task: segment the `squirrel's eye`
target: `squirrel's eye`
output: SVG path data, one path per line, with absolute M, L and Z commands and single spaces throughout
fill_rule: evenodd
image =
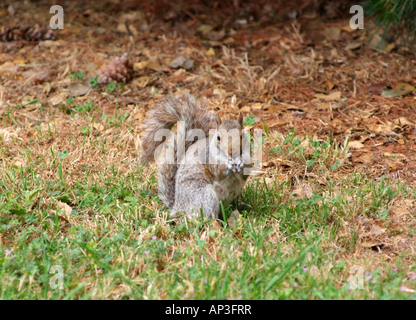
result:
M 221 139 L 220 135 L 217 135 L 217 140 L 220 141 Z

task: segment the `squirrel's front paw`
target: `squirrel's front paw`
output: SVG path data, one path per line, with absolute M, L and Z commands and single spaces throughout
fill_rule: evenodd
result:
M 232 169 L 230 169 L 234 172 L 240 172 L 243 167 L 243 162 L 239 156 L 238 158 L 234 159 L 232 165 Z

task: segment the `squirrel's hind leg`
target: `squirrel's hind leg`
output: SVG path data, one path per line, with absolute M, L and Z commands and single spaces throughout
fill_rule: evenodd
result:
M 220 203 L 217 195 L 214 190 L 212 185 L 203 183 L 200 181 L 188 181 L 176 184 L 176 194 L 174 206 L 171 211 L 171 215 L 175 216 L 177 212 L 186 212 L 188 216 L 195 218 L 201 215 L 201 209 L 204 216 L 210 218 L 219 218 Z

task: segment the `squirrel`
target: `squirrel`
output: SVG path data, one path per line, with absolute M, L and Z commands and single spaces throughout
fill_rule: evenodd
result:
M 154 109 L 149 112 L 148 119 L 144 127 L 146 133 L 143 140 L 143 160 L 148 163 L 156 159 L 158 172 L 158 182 L 159 196 L 169 209 L 171 216 L 184 212 L 191 217 L 197 217 L 202 213 L 205 217 L 218 219 L 220 215 L 221 202 L 227 206 L 241 193 L 248 176 L 249 164 L 250 153 L 248 140 L 243 130 L 243 118 L 241 112 L 237 120 L 222 120 L 202 104 L 187 94 L 181 98 L 167 97 Z M 177 140 L 171 129 L 176 125 Z

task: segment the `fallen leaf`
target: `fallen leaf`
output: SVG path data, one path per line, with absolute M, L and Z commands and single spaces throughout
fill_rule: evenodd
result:
M 19 67 L 12 62 L 8 61 L 1 65 L 0 66 L 0 72 L 8 72 L 13 73 L 17 72 L 18 68 Z
M 313 192 L 311 188 L 308 184 L 302 184 L 299 186 L 294 190 L 293 190 L 292 194 L 302 199 L 306 197 L 306 198 L 310 198 L 313 196 Z
M 151 59 L 147 65 L 146 67 L 149 69 L 153 70 L 157 72 L 165 72 L 170 70 L 165 66 L 159 63 L 160 62 L 156 59 Z
M 413 92 L 415 88 L 415 87 L 407 83 L 399 83 L 392 89 L 386 89 L 382 91 L 382 96 L 385 97 L 391 98 L 394 97 L 402 96 Z
M 223 29 L 219 30 L 221 31 L 212 31 L 207 34 L 206 35 L 207 38 L 213 41 L 218 41 L 224 38 L 226 34 L 225 30 Z
M 361 47 L 362 43 L 360 42 L 352 42 L 348 44 L 345 48 L 347 50 L 355 50 Z
M 324 36 L 326 40 L 330 41 L 334 41 L 338 39 L 340 35 L 341 31 L 341 29 L 337 27 L 328 27 L 324 29 Z
M 176 57 L 169 65 L 170 68 L 175 69 L 182 68 L 186 70 L 188 70 L 192 68 L 194 64 L 194 61 L 191 59 L 181 55 L 181 56 Z
M 143 77 L 136 78 L 132 81 L 132 85 L 141 88 L 145 88 L 149 83 L 151 78 L 147 76 L 141 76 Z
M 315 94 L 315 97 L 320 100 L 329 101 L 341 101 L 341 93 L 339 90 L 328 95 L 320 93 Z
M 317 279 L 321 278 L 321 273 L 320 271 L 316 265 L 312 265 L 309 270 L 309 274 L 313 277 Z
M 357 140 L 353 141 L 350 141 L 348 145 L 350 148 L 355 149 L 360 149 L 365 147 L 363 143 Z
M 404 117 L 400 117 L 395 119 L 394 118 L 393 123 L 401 127 L 406 126 L 404 125 L 408 125 L 413 126 L 414 124 L 413 122 Z
M 211 25 L 203 24 L 199 26 L 198 25 L 197 31 L 198 31 L 203 34 L 205 35 L 206 34 L 212 31 L 213 29 L 213 27 Z
M 233 226 L 237 223 L 240 218 L 241 215 L 240 214 L 238 210 L 234 210 L 231 214 L 229 218 L 228 219 L 228 224 L 229 226 Z
M 39 84 L 44 82 L 46 81 L 50 81 L 53 75 L 54 75 L 54 71 L 50 69 L 46 68 L 39 70 L 30 70 L 23 73 L 23 76 L 28 79 L 25 81 L 31 81 L 35 84 Z
M 252 110 L 262 110 L 263 106 L 263 103 L 255 102 L 257 103 L 252 104 L 251 107 Z
M 388 52 L 386 50 L 389 45 L 389 44 L 383 37 L 376 33 L 375 33 L 369 38 L 368 43 L 369 47 L 372 49 L 384 51 Z
M 222 98 L 222 97 L 226 96 L 226 91 L 223 89 L 219 88 L 215 88 L 213 91 L 213 95 L 217 96 Z
M 138 71 L 143 69 L 147 67 L 149 65 L 149 61 L 148 60 L 146 61 L 142 61 L 134 63 L 133 66 L 134 71 Z
M 205 50 L 205 55 L 209 57 L 215 56 L 215 51 L 211 46 L 206 52 Z
M 385 123 L 387 124 L 368 124 L 367 126 L 368 130 L 374 133 L 383 134 L 387 134 L 393 131 L 393 127 L 392 126 L 390 123 Z
M 24 166 L 24 165 L 21 161 L 17 160 L 13 162 L 12 167 L 19 169 L 22 169 L 20 168 Z
M 143 112 L 137 112 L 134 116 L 134 120 L 139 120 L 144 118 L 145 117 L 145 113 Z
M 120 23 L 119 25 L 118 23 L 117 30 L 120 31 L 122 33 L 129 34 L 127 30 L 126 25 L 125 23 Z M 133 36 L 137 36 L 139 33 L 136 28 L 135 28 L 133 24 L 129 24 L 128 26 L 129 30 Z
M 82 84 L 77 83 L 75 84 L 70 84 L 66 90 L 67 91 L 69 96 L 76 97 L 85 95 L 89 93 L 91 89 L 90 87 Z
M 358 162 L 369 165 L 370 164 L 373 162 L 373 153 L 369 152 L 363 154 L 358 157 L 357 162 Z
M 62 210 L 61 214 L 60 215 L 64 216 L 63 217 L 69 221 L 71 217 L 72 212 L 72 208 L 67 204 L 63 202 L 59 201 L 57 201 L 57 207 Z
M 400 153 L 396 153 L 384 152 L 384 156 L 390 158 L 396 159 L 400 159 L 406 161 L 407 159 L 407 158 L 404 154 Z
M 104 130 L 104 126 L 103 124 L 94 122 L 93 127 L 95 130 L 100 131 L 100 132 Z
M 227 45 L 228 44 L 233 44 L 235 41 L 233 37 L 230 37 L 226 38 L 224 41 L 223 39 L 223 44 Z
M 383 235 L 386 231 L 386 229 L 382 228 L 378 227 L 380 226 L 374 225 L 373 226 L 369 234 L 369 236 L 373 237 L 377 237 Z
M 66 92 L 59 92 L 59 93 L 53 96 L 49 99 L 49 101 L 53 106 L 62 104 L 66 101 L 68 97 L 68 93 Z

